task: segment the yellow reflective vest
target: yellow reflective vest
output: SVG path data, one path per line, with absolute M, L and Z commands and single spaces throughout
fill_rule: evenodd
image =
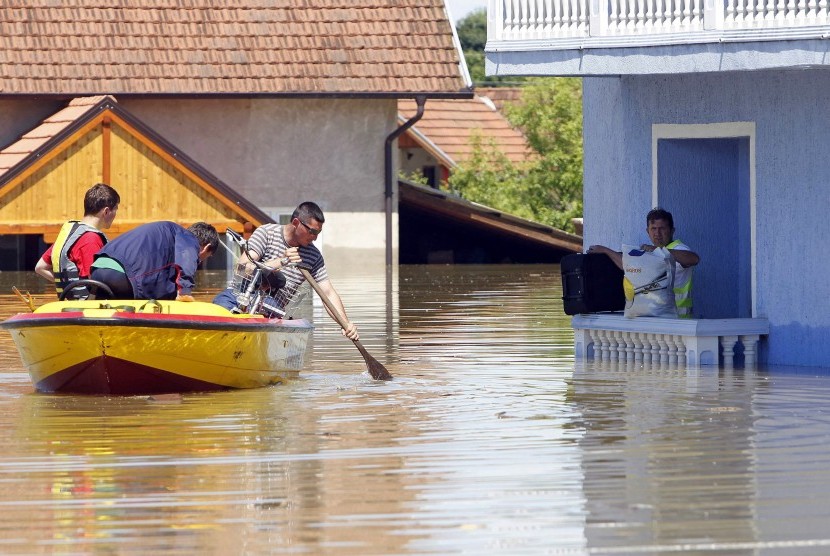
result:
M 99 234 L 106 245 L 107 239 L 103 233 L 95 228 L 78 221 L 67 221 L 62 227 L 52 248 L 52 269 L 56 286 L 56 291 L 59 297 L 63 291 L 70 283 L 79 279 L 79 270 L 75 262 L 69 259 L 69 252 L 72 247 L 83 234 L 90 231 Z M 84 298 L 88 294 L 84 288 L 80 288 L 71 292 L 73 298 Z
M 692 318 L 692 295 L 691 297 L 693 271 L 693 267 L 685 268 L 676 262 L 676 268 L 673 292 L 674 292 L 678 317 L 683 318 Z M 674 240 L 665 247 L 669 250 L 681 247 L 679 250 L 689 250 L 689 248 L 679 240 Z

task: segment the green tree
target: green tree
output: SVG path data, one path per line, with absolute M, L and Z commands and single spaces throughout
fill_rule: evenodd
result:
M 582 139 L 581 80 L 577 78 L 542 78 L 530 80 L 523 89 L 520 101 L 505 107 L 507 119 L 524 133 L 534 152 L 527 162 L 513 165 L 492 143 L 484 142 L 479 135 L 471 139 L 473 153 L 471 158 L 453 172 L 447 186 L 463 197 L 519 216 L 567 230 L 572 230 L 571 218 L 582 215 L 582 166 L 583 162 Z
M 486 9 L 482 8 L 472 12 L 458 22 L 456 28 L 461 46 L 463 51 L 472 50 L 483 52 L 486 44 L 487 34 L 486 23 L 487 25 Z

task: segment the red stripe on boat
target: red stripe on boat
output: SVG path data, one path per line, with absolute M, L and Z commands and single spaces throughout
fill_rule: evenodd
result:
M 109 356 L 91 359 L 55 373 L 35 385 L 38 391 L 52 393 L 121 395 L 143 395 L 190 392 L 202 392 L 228 390 L 228 387 L 182 376 L 152 367 Z

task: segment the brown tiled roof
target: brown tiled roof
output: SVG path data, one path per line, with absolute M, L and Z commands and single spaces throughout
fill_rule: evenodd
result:
M 17 141 L 0 151 L 0 183 L 4 180 L 6 172 L 34 153 L 42 149 L 46 144 L 72 125 L 89 111 L 104 100 L 108 99 L 114 102 L 109 96 L 96 96 L 74 99 L 63 109 L 44 120 L 41 124 L 25 134 Z
M 426 102 L 423 116 L 408 132 L 416 142 L 422 143 L 426 140 L 439 149 L 449 158 L 449 162 L 456 165 L 462 163 L 472 155 L 471 137 L 475 134 L 480 134 L 485 143 L 492 140 L 498 149 L 515 163 L 526 160 L 533 154 L 524 135 L 516 129 L 487 101 L 478 96 L 472 99 L 460 100 L 431 99 Z M 415 115 L 417 107 L 415 101 L 403 99 L 398 102 L 399 120 L 406 120 Z
M 491 100 L 495 106 L 497 110 L 501 111 L 506 103 L 510 103 L 519 101 L 521 97 L 522 89 L 521 87 L 476 87 L 475 92 L 478 96 L 485 97 Z
M 3 69 L 0 94 L 47 94 L 76 96 L 94 94 L 278 95 L 283 94 L 386 94 L 394 96 L 417 93 L 469 96 L 443 0 L 178 0 L 170 3 L 153 0 L 9 0 L 0 9 L 0 63 Z

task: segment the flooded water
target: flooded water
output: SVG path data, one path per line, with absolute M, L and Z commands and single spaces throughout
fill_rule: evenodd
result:
M 557 266 L 402 267 L 396 276 L 337 275 L 334 280 L 368 350 L 396 376 L 392 382 L 372 382 L 354 345 L 342 338 L 319 304 L 306 307 L 317 327 L 301 378 L 274 387 L 164 399 L 63 396 L 35 394 L 8 334 L 0 330 L 0 549 L 3 554 L 500 554 L 830 554 L 830 379 L 821 370 L 773 369 L 695 371 L 574 363 L 570 319 L 563 314 Z M 22 274 L 1 273 L 0 318 L 27 309 L 10 291 L 12 284 L 42 291 L 43 285 Z

